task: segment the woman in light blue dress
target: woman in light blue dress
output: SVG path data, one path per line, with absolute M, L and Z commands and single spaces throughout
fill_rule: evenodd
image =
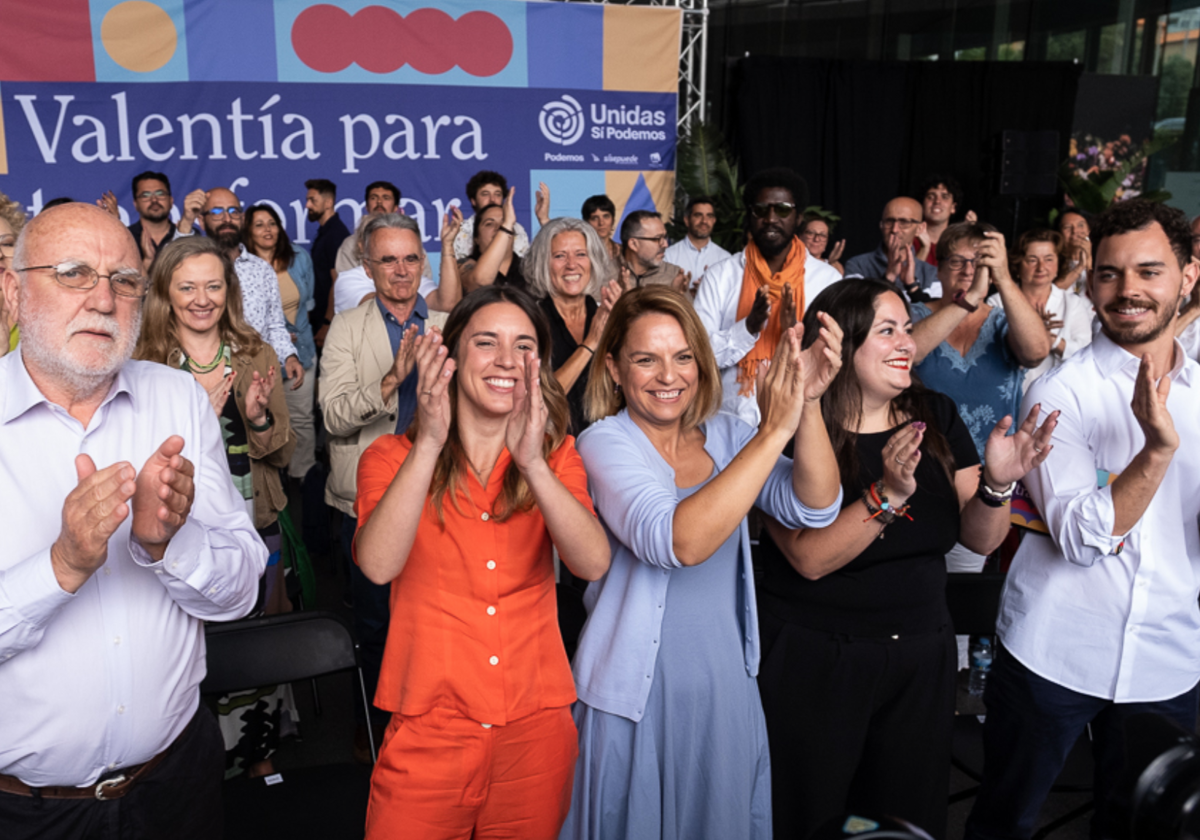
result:
M 841 499 L 838 471 L 817 400 L 840 367 L 840 329 L 824 315 L 820 338 L 802 355 L 797 328 L 776 330 L 773 362 L 758 372 L 762 423 L 757 431 L 731 415 L 714 415 L 721 402 L 721 379 L 705 332 L 687 297 L 666 287 L 656 285 L 624 294 L 615 305 L 589 374 L 588 409 L 595 422 L 578 440 L 597 510 L 609 536 L 614 561 L 605 577 L 589 586 L 585 599 L 589 614 L 573 664 L 579 701 L 573 711 L 581 742 L 570 811 L 561 839 L 769 840 L 771 836 L 770 773 L 765 724 L 755 679 L 759 660 L 759 639 L 746 516 L 753 505 L 795 527 L 822 527 L 836 518 Z M 792 439 L 800 456 L 795 462 L 780 453 Z

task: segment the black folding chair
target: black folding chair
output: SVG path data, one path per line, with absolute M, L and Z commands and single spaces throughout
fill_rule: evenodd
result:
M 957 635 L 994 635 L 1005 574 L 997 572 L 949 573 L 947 585 L 947 605 Z M 977 794 L 982 777 L 983 761 L 982 725 L 974 715 L 955 715 L 951 764 L 977 784 L 949 796 L 951 804 L 971 798 Z M 1085 731 L 1073 748 L 1050 793 L 1090 793 L 1093 788 L 1093 759 L 1090 732 Z M 1033 835 L 1033 840 L 1041 840 L 1054 831 L 1093 810 L 1094 802 L 1090 801 L 1070 811 L 1044 826 Z
M 363 705 L 373 760 L 377 753 L 370 727 L 370 709 L 355 642 L 350 627 L 335 613 L 311 611 L 206 626 L 208 673 L 200 688 L 203 694 L 216 695 L 263 686 L 285 684 L 346 671 L 353 677 L 353 693 Z M 348 763 L 289 769 L 259 779 L 236 778 L 223 786 L 226 838 L 254 840 L 276 836 L 336 838 L 363 838 L 371 768 Z

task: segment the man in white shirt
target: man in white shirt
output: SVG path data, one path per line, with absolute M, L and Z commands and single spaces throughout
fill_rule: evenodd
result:
M 761 420 L 751 368 L 757 355 L 767 359 L 770 348 L 760 343 L 767 335 L 778 335 L 780 288 L 790 280 L 798 305 L 796 316 L 802 319 L 805 307 L 825 288 L 842 279 L 839 272 L 811 255 L 795 234 L 808 197 L 807 182 L 790 169 L 768 169 L 753 176 L 744 188 L 744 200 L 747 211 L 746 226 L 751 239 L 745 250 L 709 269 L 698 285 L 694 306 L 709 335 L 722 378 L 723 396 L 721 411 L 737 415 L 756 428 Z
M 229 473 L 220 426 L 205 391 L 187 373 L 153 363 L 128 361 L 138 336 L 147 283 L 136 243 L 119 221 L 93 206 L 70 204 L 42 213 L 25 227 L 3 280 L 4 301 L 20 327 L 21 345 L 0 361 L 0 475 L 0 505 L 5 517 L 5 548 L 0 563 L 0 838 L 220 838 L 224 750 L 216 722 L 200 702 L 198 687 L 205 672 L 204 621 L 240 619 L 254 607 L 267 555 Z
M 667 248 L 663 259 L 679 266 L 696 281 L 711 267 L 732 255 L 710 239 L 716 222 L 715 204 L 712 198 L 705 196 L 697 196 L 690 199 L 686 206 L 683 220 L 688 234 L 683 239 Z
M 1191 732 L 1195 726 L 1200 675 L 1200 540 L 1198 534 L 1200 455 L 1200 366 L 1177 344 L 1174 327 L 1181 299 L 1194 288 L 1200 269 L 1191 259 L 1189 227 L 1182 212 L 1151 202 L 1131 201 L 1116 205 L 1097 221 L 1093 234 L 1096 258 L 1086 283 L 1102 328 L 1091 345 L 1033 384 L 1021 407 L 1061 412 L 1048 459 L 1023 480 L 1050 533 L 1026 535 L 1014 560 L 1003 593 L 997 629 L 1002 644 L 986 686 L 985 762 L 983 784 L 966 828 L 966 838 L 1029 838 L 1036 816 L 1071 747 L 1091 722 L 1096 762 L 1094 836 L 1109 836 L 1107 811 L 1124 761 L 1123 724 L 1134 713 L 1164 714 Z

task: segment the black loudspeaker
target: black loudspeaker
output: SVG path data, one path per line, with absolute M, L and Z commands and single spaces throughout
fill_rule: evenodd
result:
M 998 194 L 1021 196 L 1052 195 L 1058 192 L 1058 177 L 1059 131 L 1050 130 L 1024 131 L 1006 130 L 1001 133 Z

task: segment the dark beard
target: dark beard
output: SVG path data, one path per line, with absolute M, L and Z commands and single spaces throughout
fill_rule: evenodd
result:
M 216 243 L 223 249 L 231 251 L 238 248 L 240 244 L 240 232 L 236 229 L 230 229 L 224 226 L 212 237 Z
M 307 210 L 307 218 L 309 222 L 319 222 L 322 214 L 316 211 L 312 210 Z
M 1123 330 L 1118 328 L 1114 329 L 1105 319 L 1101 318 L 1102 331 L 1115 343 L 1122 345 L 1139 345 L 1148 343 L 1157 339 L 1173 324 L 1175 314 L 1180 306 L 1178 297 L 1171 305 L 1152 310 L 1158 317 L 1154 323 L 1146 326 L 1138 327 L 1130 327 Z M 1123 298 L 1108 305 L 1107 309 L 1119 308 L 1124 303 L 1133 302 Z
M 752 235 L 752 239 L 765 259 L 770 260 L 782 253 L 790 249 L 794 236 L 791 238 L 782 237 L 778 242 L 767 241 L 759 241 L 766 238 L 756 235 Z
M 169 210 L 163 210 L 156 213 L 149 212 L 140 214 L 142 219 L 156 224 L 165 221 L 169 219 Z

